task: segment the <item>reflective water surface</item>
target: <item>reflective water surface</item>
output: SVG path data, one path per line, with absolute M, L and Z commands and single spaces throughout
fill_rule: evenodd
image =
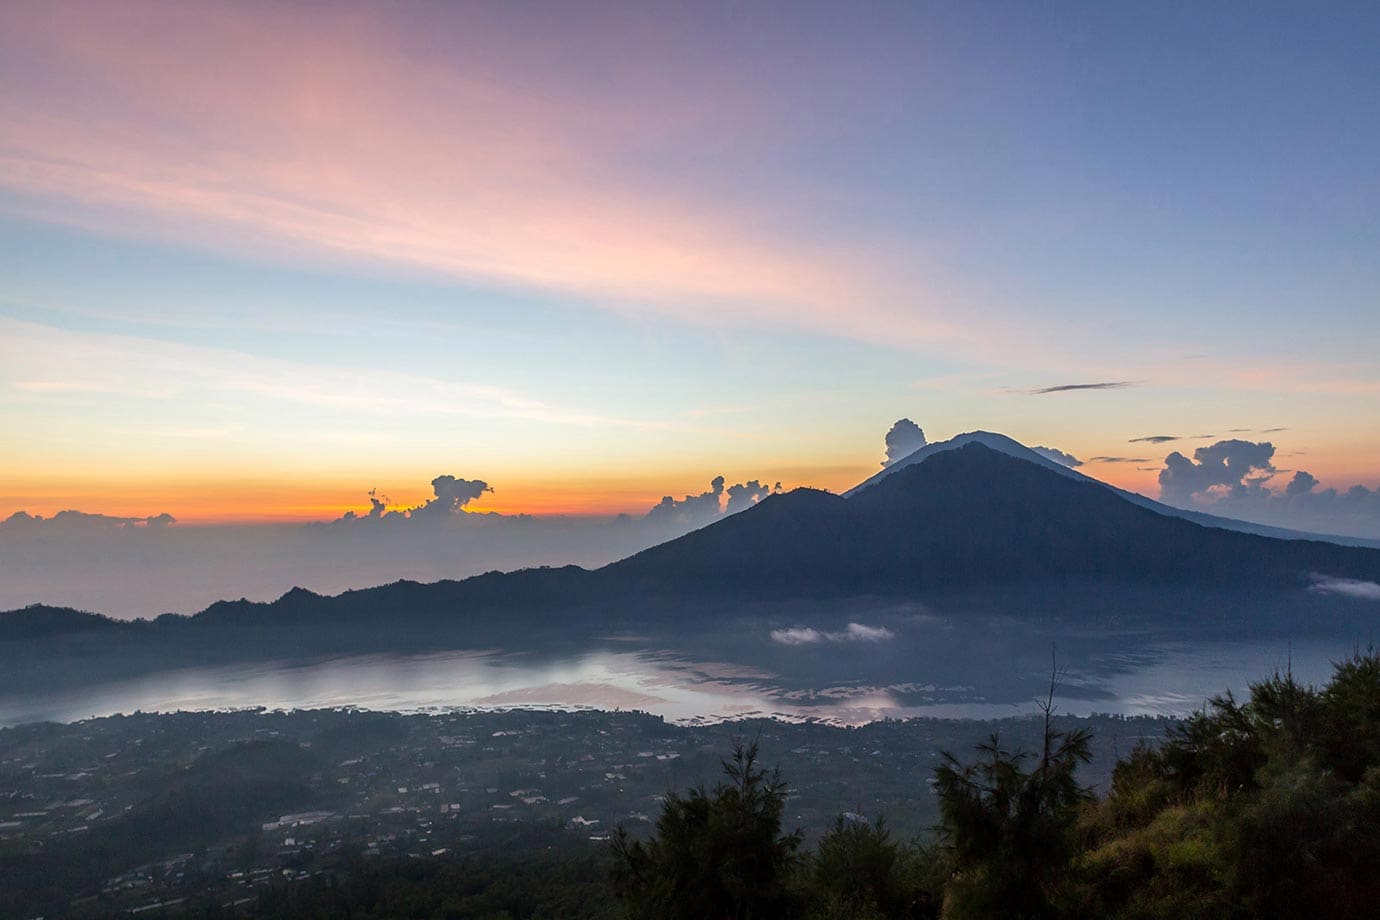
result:
M 485 650 L 458 650 L 416 655 L 367 655 L 305 661 L 278 661 L 183 669 L 82 687 L 0 697 L 0 726 L 42 720 L 67 721 L 133 711 L 209 710 L 260 707 L 272 709 L 355 707 L 378 710 L 417 711 L 458 708 L 598 708 L 648 711 L 682 723 L 761 715 L 851 724 L 900 717 L 994 718 L 1030 711 L 1050 675 L 1049 653 L 1013 658 L 996 654 L 955 661 L 955 649 L 899 649 L 878 643 L 791 645 L 778 642 L 751 665 L 663 649 L 604 647 L 557 655 Z M 1186 714 L 1223 690 L 1243 691 L 1249 683 L 1289 666 L 1303 681 L 1324 682 L 1333 662 L 1346 656 L 1354 646 L 1341 640 L 1256 640 L 1236 642 L 1120 642 L 1109 648 L 1075 648 L 1060 656 L 1059 710 L 1066 713 Z

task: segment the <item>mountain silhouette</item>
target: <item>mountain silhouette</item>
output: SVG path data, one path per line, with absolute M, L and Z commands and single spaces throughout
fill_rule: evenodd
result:
M 900 470 L 923 462 L 936 454 L 961 448 L 976 443 L 1013 457 L 1028 461 L 1069 479 L 1097 485 L 1140 507 L 1208 526 L 1288 540 L 1322 540 L 1343 545 L 1380 549 L 1380 541 L 1357 537 L 1315 533 L 1233 519 L 1200 511 L 1177 508 L 1097 480 L 1051 459 L 1004 435 L 981 430 L 958 435 L 947 441 L 931 443 L 895 461 L 862 483 L 843 493 L 846 498 L 857 494 Z
M 1380 577 L 1380 551 L 1313 540 L 1282 540 L 1204 525 L 1127 500 L 1123 493 L 1037 457 L 1021 458 L 976 439 L 958 446 L 930 452 L 915 462 L 902 462 L 842 497 L 806 489 L 768 498 L 752 509 L 608 566 L 601 574 L 655 593 L 688 594 L 711 592 L 792 595 L 905 594 L 923 590 L 1066 581 L 1212 588 L 1306 587 L 1316 574 L 1352 578 Z
M 912 599 L 1009 587 L 1096 586 L 1113 597 L 1120 588 L 1204 592 L 1304 592 L 1320 578 L 1380 581 L 1380 550 L 1305 539 L 1281 539 L 1198 523 L 1159 503 L 1126 493 L 1060 466 L 1000 435 L 979 432 L 923 448 L 842 495 L 807 488 L 772 496 L 741 512 L 592 572 L 573 566 L 529 569 L 430 584 L 400 582 L 328 597 L 297 588 L 273 602 L 223 601 L 190 618 L 168 615 L 134 625 L 52 607 L 0 614 L 0 639 L 33 638 L 80 631 L 106 633 L 127 626 L 171 635 L 252 628 L 312 630 L 322 642 L 351 630 L 393 630 L 399 642 L 409 641 L 408 629 L 420 625 L 467 628 L 491 638 L 519 626 L 634 619 L 646 611 L 675 611 L 688 604 L 723 608 L 737 602 L 839 599 L 853 597 Z

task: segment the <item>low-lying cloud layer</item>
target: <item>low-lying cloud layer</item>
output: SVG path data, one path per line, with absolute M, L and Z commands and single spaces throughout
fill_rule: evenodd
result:
M 1310 589 L 1316 592 L 1365 600 L 1380 601 L 1380 583 L 1365 580 L 1317 576 Z
M 785 645 L 813 645 L 825 643 L 864 642 L 882 642 L 895 638 L 895 632 L 885 627 L 878 627 L 852 622 L 844 630 L 832 632 L 819 630 L 811 627 L 795 627 L 772 630 L 770 634 L 773 641 Z

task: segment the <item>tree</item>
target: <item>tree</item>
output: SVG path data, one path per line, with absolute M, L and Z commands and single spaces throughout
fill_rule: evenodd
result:
M 934 776 L 940 803 L 940 840 L 951 862 L 943 915 L 954 918 L 1044 918 L 1057 916 L 1056 905 L 1073 850 L 1073 831 L 1079 809 L 1092 795 L 1077 782 L 1076 770 L 1090 760 L 1090 733 L 1082 729 L 1066 732 L 1054 729 L 1054 696 L 1058 675 L 1057 667 L 1052 675 L 1048 697 L 1040 703 L 1044 716 L 1043 744 L 1032 770 L 1025 767 L 1032 754 L 1004 749 L 997 734 L 978 746 L 978 761 L 965 766 L 947 751 Z
M 852 815 L 850 819 L 840 816 L 833 827 L 821 837 L 813 854 L 806 858 L 801 880 L 802 888 L 809 905 L 807 916 L 812 920 L 894 920 L 914 920 L 937 917 L 942 879 L 932 877 L 934 862 L 928 849 L 894 840 L 882 816 L 871 823 Z
M 666 795 L 653 837 L 646 841 L 633 841 L 621 825 L 613 839 L 614 884 L 630 914 L 639 918 L 684 918 L 688 920 L 752 920 L 793 916 L 796 911 L 788 881 L 802 840 L 800 832 L 784 833 L 781 825 L 787 786 L 776 769 L 769 773 L 758 764 L 758 745 L 735 740 L 731 757 L 723 763 L 724 778 L 711 792 L 697 786 L 684 795 L 673 791 Z

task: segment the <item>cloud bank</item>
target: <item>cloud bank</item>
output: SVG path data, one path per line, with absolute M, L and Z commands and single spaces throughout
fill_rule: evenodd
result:
M 1167 456 L 1158 477 L 1162 501 L 1178 507 L 1206 511 L 1253 522 L 1313 532 L 1380 539 L 1380 492 L 1358 484 L 1345 489 L 1321 488 L 1319 480 L 1306 470 L 1296 470 L 1288 481 L 1278 482 L 1284 474 L 1273 462 L 1277 448 L 1271 443 L 1232 439 L 1195 449 L 1192 459 L 1176 451 Z

